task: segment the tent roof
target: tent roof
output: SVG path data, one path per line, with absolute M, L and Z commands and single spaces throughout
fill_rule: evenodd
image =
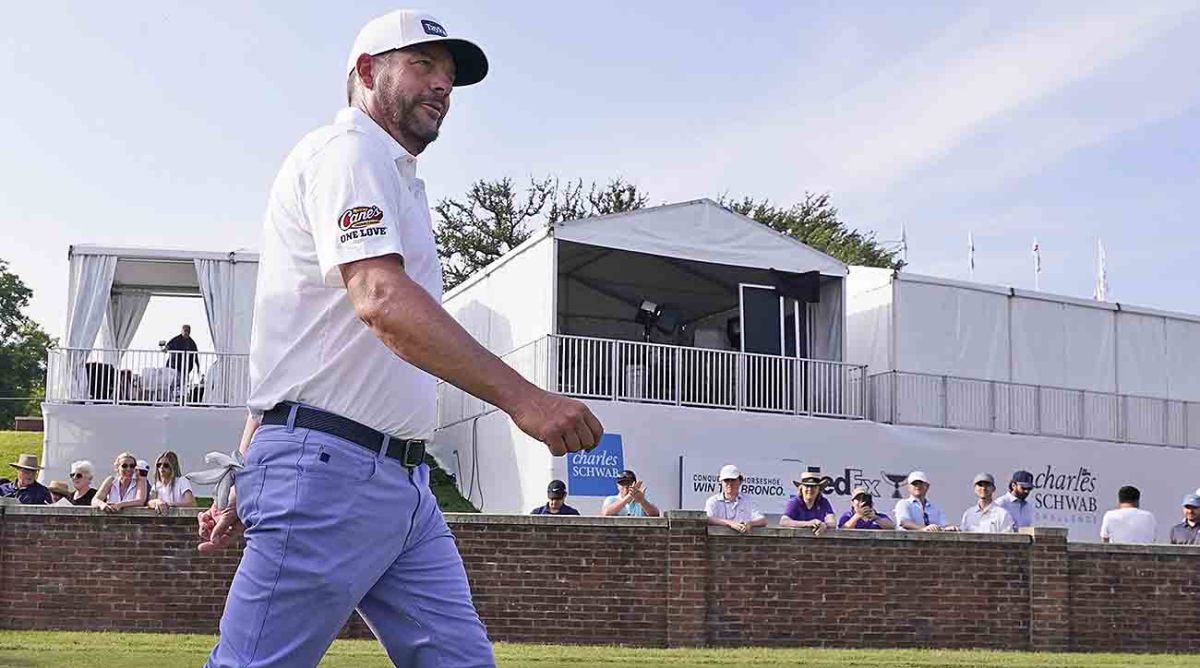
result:
M 225 260 L 237 263 L 257 263 L 259 256 L 255 251 L 237 250 L 228 252 L 128 247 L 112 247 L 89 245 L 72 245 L 69 249 L 69 257 L 96 256 L 114 256 L 118 258 L 111 290 L 147 290 L 155 293 L 181 295 L 200 295 L 199 284 L 194 262 L 196 259 Z
M 666 257 L 741 267 L 771 269 L 795 273 L 818 271 L 823 275 L 843 277 L 848 274 L 847 265 L 784 234 L 779 233 L 752 219 L 722 207 L 709 198 L 554 224 L 552 234 L 558 239 L 595 246 L 619 249 Z

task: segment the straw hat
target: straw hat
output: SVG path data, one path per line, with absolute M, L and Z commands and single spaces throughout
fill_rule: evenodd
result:
M 13 468 L 37 471 L 43 469 L 39 465 L 38 458 L 35 454 L 19 454 L 17 461 L 10 464 Z
M 813 471 L 809 470 L 802 473 L 798 478 L 793 480 L 793 484 L 799 486 L 811 486 L 824 487 L 831 483 L 832 479 L 828 476 L 824 476 L 818 471 Z
M 72 496 L 74 492 L 73 490 L 65 481 L 55 480 L 50 482 L 47 487 L 51 493 L 61 496 Z

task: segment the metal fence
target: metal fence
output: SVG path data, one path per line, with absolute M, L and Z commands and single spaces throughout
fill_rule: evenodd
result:
M 137 405 L 226 406 L 244 406 L 249 388 L 248 355 L 207 352 L 168 352 L 160 350 L 129 350 L 56 348 L 48 351 L 46 401 L 50 403 L 89 403 Z
M 504 361 L 541 388 L 580 398 L 856 419 L 866 419 L 866 366 L 819 360 L 812 360 L 618 340 L 550 334 L 503 356 Z M 440 425 L 447 425 L 485 412 L 490 408 L 483 402 L 444 383 L 439 386 Z
M 909 372 L 893 371 L 870 375 L 871 419 L 878 422 L 1093 440 L 1200 448 L 1200 403 L 1103 392 Z

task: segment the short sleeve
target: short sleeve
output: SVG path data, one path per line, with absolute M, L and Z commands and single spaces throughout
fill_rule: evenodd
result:
M 911 521 L 911 519 L 908 515 L 906 507 L 908 505 L 906 500 L 900 500 L 895 506 L 893 510 L 893 515 L 898 529 L 903 529 L 901 523 L 905 521 Z
M 325 284 L 331 287 L 342 286 L 340 265 L 360 260 L 392 254 L 403 256 L 400 215 L 404 209 L 402 200 L 403 192 L 399 172 L 388 152 L 371 138 L 353 131 L 333 139 L 314 156 L 304 172 L 304 214 L 314 241 L 318 261 Z
M 1110 519 L 1110 515 L 1108 511 L 1103 515 L 1100 530 L 1100 536 L 1102 539 L 1111 538 Z
M 766 518 L 765 516 L 760 510 L 754 502 L 748 500 L 750 511 L 751 521 L 755 521 Z
M 784 514 L 786 516 L 794 521 L 798 521 L 798 508 L 799 500 L 797 496 L 792 496 L 787 501 L 785 505 Z
M 178 477 L 176 480 L 176 489 L 177 493 L 181 498 L 184 493 L 193 491 L 187 478 L 183 477 Z
M 716 516 L 716 503 L 717 497 L 713 496 L 708 498 L 705 504 L 705 511 L 708 517 L 712 518 Z

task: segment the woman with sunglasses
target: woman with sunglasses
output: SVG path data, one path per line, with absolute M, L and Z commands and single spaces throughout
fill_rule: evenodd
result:
M 118 455 L 114 463 L 115 476 L 109 476 L 103 481 L 94 498 L 92 505 L 106 512 L 113 513 L 118 512 L 123 508 L 144 506 L 148 497 L 148 485 L 136 473 L 137 462 L 135 457 L 126 451 Z
M 188 480 L 183 477 L 177 455 L 172 451 L 165 451 L 155 459 L 155 476 L 154 480 L 155 498 L 150 499 L 148 506 L 164 516 L 171 507 L 182 506 L 190 507 L 195 505 L 195 499 Z
M 94 476 L 92 462 L 85 460 L 79 460 L 72 463 L 70 467 L 70 473 L 71 485 L 73 489 L 71 494 L 65 497 L 72 505 L 85 506 L 91 505 L 96 494 L 97 490 L 91 486 Z

